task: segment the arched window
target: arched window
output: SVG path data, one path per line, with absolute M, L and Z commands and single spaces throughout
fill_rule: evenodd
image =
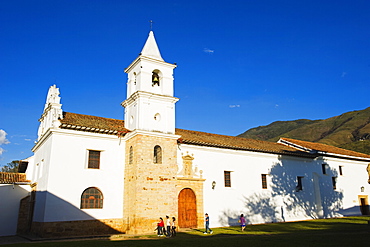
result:
M 162 164 L 162 148 L 160 146 L 156 145 L 154 148 L 154 163 L 157 164 Z
M 83 209 L 103 208 L 103 195 L 99 189 L 92 187 L 85 189 L 81 196 L 81 203 L 80 208 Z
M 133 148 L 134 147 L 130 146 L 129 153 L 129 164 L 133 164 Z

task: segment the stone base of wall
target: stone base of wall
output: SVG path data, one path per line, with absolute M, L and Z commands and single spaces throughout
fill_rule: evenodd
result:
M 58 237 L 84 236 L 91 236 L 104 235 L 125 233 L 126 229 L 126 225 L 124 224 L 122 219 L 105 219 L 101 220 L 96 220 L 74 221 L 48 222 L 32 222 L 31 233 L 39 236 L 43 238 Z
M 24 234 L 29 232 L 30 224 L 30 223 L 32 219 L 29 218 L 31 217 L 30 210 L 30 196 L 25 196 L 27 197 L 22 198 L 20 202 L 20 204 L 18 216 L 17 233 L 20 234 Z
M 157 219 L 150 219 L 141 217 L 139 218 L 135 218 L 131 223 L 130 221 L 130 226 L 127 228 L 126 233 L 129 234 L 154 234 L 154 230 L 155 230 L 159 221 L 159 216 L 157 221 Z M 165 217 L 163 216 L 162 216 L 163 218 Z

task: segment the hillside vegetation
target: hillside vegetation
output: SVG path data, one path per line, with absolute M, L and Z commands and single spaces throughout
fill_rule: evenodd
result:
M 355 151 L 363 153 L 370 154 L 370 107 L 363 110 L 348 112 L 337 116 L 322 120 L 311 120 L 303 119 L 291 121 L 276 121 L 266 126 L 262 126 L 251 129 L 237 136 L 241 137 L 276 142 L 281 137 L 296 139 L 306 141 L 322 143 Z

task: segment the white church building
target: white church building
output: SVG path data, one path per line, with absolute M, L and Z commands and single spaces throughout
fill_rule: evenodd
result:
M 370 189 L 368 169 L 370 155 L 363 154 L 322 144 L 282 138 L 276 143 L 175 128 L 175 105 L 179 99 L 174 96 L 174 82 L 173 71 L 176 65 L 165 62 L 161 56 L 152 31 L 140 54 L 124 71 L 128 74 L 127 97 L 121 104 L 124 109 L 124 120 L 112 119 L 66 112 L 61 109 L 59 89 L 55 85 L 50 87 L 40 122 L 37 142 L 33 148 L 34 156 L 24 161 L 25 176 L 6 180 L 4 173 L 0 179 L 0 196 L 13 197 L 12 203 L 3 214 L 9 215 L 8 220 L 13 230 L 0 229 L 0 235 L 11 235 L 30 232 L 43 237 L 55 237 L 125 233 L 136 234 L 153 232 L 159 217 L 174 216 L 180 228 L 202 228 L 204 224 L 204 213 L 210 214 L 210 228 L 237 225 L 240 214 L 245 214 L 248 224 L 253 224 L 369 214 L 368 199 Z

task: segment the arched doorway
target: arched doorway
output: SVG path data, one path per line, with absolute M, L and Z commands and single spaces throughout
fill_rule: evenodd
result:
M 195 194 L 192 189 L 186 188 L 180 191 L 178 198 L 178 223 L 179 227 L 186 228 L 196 228 L 197 226 L 197 221 L 196 198 Z

